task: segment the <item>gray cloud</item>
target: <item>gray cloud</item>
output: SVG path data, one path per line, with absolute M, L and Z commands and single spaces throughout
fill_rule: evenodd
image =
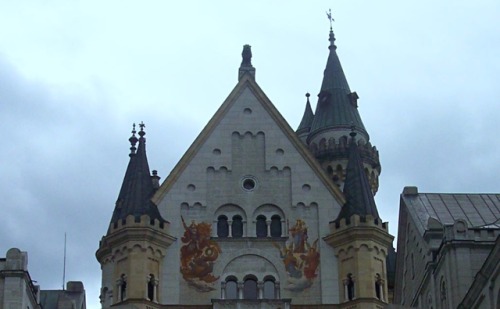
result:
M 138 7 L 126 2 L 116 11 L 119 2 L 95 3 L 89 1 L 77 8 L 61 0 L 44 5 L 0 4 L 0 13 L 0 46 L 0 120 L 3 136 L 0 181 L 4 222 L 0 227 L 0 255 L 13 246 L 29 252 L 29 273 L 47 290 L 61 287 L 64 232 L 68 234 L 68 257 L 67 280 L 84 280 L 89 308 L 97 308 L 101 270 L 94 256 L 99 240 L 106 230 L 128 161 L 128 139 L 132 122 L 146 122 L 150 167 L 158 170 L 164 179 L 235 85 L 242 44 L 253 45 L 253 63 L 257 70 L 257 81 L 294 129 L 299 123 L 305 101 L 305 91 L 315 95 L 319 89 L 327 54 L 328 23 L 323 14 L 330 3 L 284 7 L 259 1 L 245 8 L 228 1 L 225 6 L 197 3 L 195 8 L 158 2 Z M 360 96 L 360 112 L 374 144 L 380 151 L 382 170 L 380 189 L 376 199 L 382 217 L 390 221 L 391 231 L 396 234 L 399 194 L 405 185 L 416 185 L 425 192 L 498 192 L 498 172 L 500 147 L 496 140 L 498 130 L 500 65 L 497 18 L 500 7 L 496 1 L 484 1 L 480 4 L 458 1 L 452 5 L 425 1 L 418 4 L 403 4 L 398 1 L 377 2 L 351 1 L 333 8 L 338 52 L 350 85 Z

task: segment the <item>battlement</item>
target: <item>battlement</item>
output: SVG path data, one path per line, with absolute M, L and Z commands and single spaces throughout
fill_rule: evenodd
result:
M 322 159 L 334 160 L 348 157 L 349 142 L 347 136 L 342 136 L 337 140 L 333 137 L 328 139 L 322 138 L 319 143 L 311 142 L 309 145 L 309 149 L 313 154 L 316 157 L 321 160 Z M 365 142 L 362 140 L 358 140 L 357 144 L 360 155 L 363 161 L 364 161 L 380 172 L 379 152 L 375 146 L 372 146 L 370 142 Z
M 382 220 L 378 218 L 374 218 L 373 216 L 369 215 L 363 217 L 355 214 L 353 215 L 347 220 L 344 218 L 338 221 L 333 221 L 329 223 L 331 233 L 335 233 L 348 228 L 359 227 L 372 227 L 380 229 L 388 233 L 388 222 L 382 222 Z
M 116 221 L 118 222 L 111 223 L 108 229 L 108 234 L 113 233 L 128 228 L 146 228 L 153 229 L 164 232 L 168 229 L 169 223 L 168 221 L 162 222 L 157 219 L 151 219 L 147 214 L 138 217 L 131 215 L 128 216 L 124 219 Z
M 364 246 L 368 248 L 379 248 L 386 254 L 388 249 L 391 245 L 394 238 L 393 236 L 389 234 L 387 222 L 383 222 L 378 218 L 368 215 L 364 217 L 357 215 L 353 215 L 348 219 L 350 220 L 342 219 L 336 222 L 330 222 L 330 234 L 323 238 L 327 243 L 336 249 L 337 253 L 352 247 L 359 247 Z
M 177 239 L 167 233 L 169 225 L 169 222 L 161 222 L 157 219 L 151 220 L 148 215 L 143 215 L 140 217 L 135 217 L 129 214 L 126 218 L 110 225 L 107 235 L 102 237 L 96 255 L 99 261 L 103 261 L 105 257 L 111 254 L 116 248 L 131 248 L 135 245 L 141 247 L 154 245 L 160 248 L 167 248 Z

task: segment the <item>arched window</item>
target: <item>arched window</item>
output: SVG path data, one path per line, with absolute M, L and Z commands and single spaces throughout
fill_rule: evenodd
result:
M 350 272 L 348 275 L 347 273 L 347 277 L 344 282 L 346 295 L 345 295 L 347 300 L 353 300 L 355 297 L 354 281 Z
M 126 299 L 127 285 L 127 281 L 125 274 L 122 274 L 119 281 L 119 290 L 120 294 L 119 297 L 120 301 L 124 301 Z
M 271 218 L 271 237 L 281 237 L 282 235 L 282 231 L 281 220 L 280 216 L 276 215 L 273 215 Z
M 154 301 L 155 299 L 154 295 L 155 293 L 155 278 L 153 274 L 150 274 L 148 280 L 147 286 L 148 298 L 150 301 Z
M 276 290 L 274 278 L 267 278 L 264 280 L 263 291 L 263 298 L 266 299 L 275 299 L 276 297 Z
M 217 236 L 220 237 L 228 237 L 229 230 L 228 223 L 228 219 L 226 216 L 222 215 L 221 214 L 218 218 L 217 225 Z
M 225 291 L 226 299 L 236 299 L 238 298 L 237 287 L 237 283 L 236 278 L 232 277 L 230 279 L 229 277 L 226 281 Z
M 234 215 L 236 216 L 233 216 L 231 230 L 232 228 L 232 237 L 239 238 L 243 236 L 243 226 L 242 217 L 238 215 Z
M 260 215 L 257 217 L 256 226 L 256 236 L 259 237 L 267 237 L 267 230 L 266 217 L 262 215 Z
M 247 278 L 244 282 L 243 291 L 244 299 L 257 299 L 258 295 L 257 280 L 253 278 Z
M 377 273 L 375 279 L 375 290 L 376 296 L 379 300 L 383 300 L 383 283 L 380 274 Z

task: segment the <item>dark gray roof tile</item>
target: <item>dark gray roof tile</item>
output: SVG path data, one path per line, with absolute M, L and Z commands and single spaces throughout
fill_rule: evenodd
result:
M 401 195 L 409 214 L 414 220 L 419 231 L 423 234 L 427 228 L 427 220 L 431 217 L 437 220 L 444 225 L 451 225 L 457 220 L 465 220 L 469 227 L 473 227 L 500 226 L 500 201 L 497 194 L 461 194 L 439 193 L 418 193 L 418 195 Z

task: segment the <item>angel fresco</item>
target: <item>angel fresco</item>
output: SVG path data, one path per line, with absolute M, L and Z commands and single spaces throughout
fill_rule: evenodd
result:
M 288 277 L 286 289 L 293 291 L 301 291 L 312 286 L 314 280 L 317 276 L 317 269 L 320 263 L 320 254 L 318 250 L 318 238 L 311 244 L 308 242 L 307 227 L 304 221 L 300 219 L 298 219 L 293 227 L 289 229 L 290 235 L 289 240 L 282 246 L 276 243 L 273 244 L 279 249 L 280 256 L 284 264 Z
M 183 227 L 184 225 L 184 233 L 181 240 L 184 245 L 180 248 L 181 268 L 180 270 L 185 280 L 193 287 L 202 292 L 206 292 L 216 289 L 210 285 L 220 278 L 216 277 L 212 274 L 214 264 L 218 257 L 221 251 L 219 245 L 214 241 L 210 239 L 211 235 L 211 225 L 205 222 L 197 223 L 193 220 L 188 227 L 183 217 L 181 216 Z

